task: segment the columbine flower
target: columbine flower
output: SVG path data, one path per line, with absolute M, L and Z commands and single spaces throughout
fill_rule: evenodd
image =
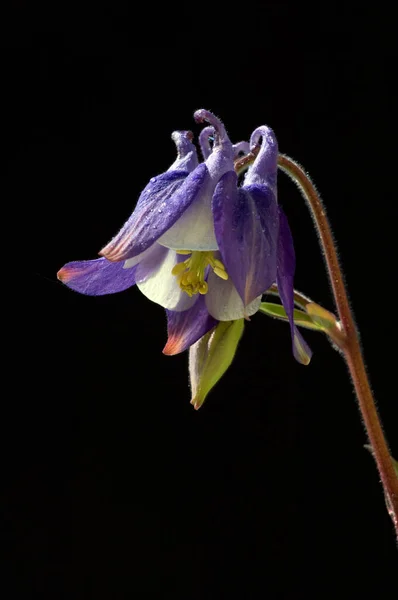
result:
M 102 259 L 69 263 L 60 270 L 58 277 L 71 288 L 85 294 L 97 295 L 117 292 L 136 284 L 147 297 L 167 310 L 169 338 L 163 353 L 175 354 L 188 348 L 214 327 L 218 321 L 233 321 L 251 316 L 258 310 L 262 295 L 273 283 L 277 283 L 282 301 L 290 320 L 294 354 L 300 362 L 309 363 L 310 352 L 293 321 L 293 280 L 295 261 L 292 239 L 285 215 L 278 206 L 276 188 L 278 146 L 272 130 L 267 127 L 259 127 L 251 136 L 250 147 L 261 144 L 260 152 L 247 173 L 241 188 L 234 170 L 234 159 L 239 152 L 248 150 L 246 142 L 233 146 L 222 123 L 210 112 L 201 109 L 195 113 L 195 121 L 211 123 L 202 133 L 200 141 L 205 161 L 198 165 L 191 132 L 174 132 L 173 137 L 178 149 L 178 158 L 166 173 L 152 179 L 141 194 L 134 212 L 121 230 L 101 252 Z

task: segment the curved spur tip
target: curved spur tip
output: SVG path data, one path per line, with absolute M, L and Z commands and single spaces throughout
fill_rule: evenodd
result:
M 194 112 L 194 118 L 197 123 L 202 123 L 207 120 L 207 111 L 204 109 L 200 109 Z

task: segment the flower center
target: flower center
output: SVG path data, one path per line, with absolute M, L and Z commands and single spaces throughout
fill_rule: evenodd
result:
M 176 276 L 179 285 L 183 291 L 187 293 L 190 297 L 198 293 L 203 295 L 208 292 L 208 285 L 205 279 L 206 271 L 208 264 L 212 268 L 214 273 L 219 277 L 225 280 L 228 280 L 228 275 L 222 262 L 214 257 L 212 251 L 200 251 L 178 250 L 176 254 L 191 255 L 184 261 L 176 264 L 172 270 L 172 275 Z

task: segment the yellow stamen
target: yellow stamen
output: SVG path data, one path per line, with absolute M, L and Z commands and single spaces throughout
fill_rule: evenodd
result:
M 182 276 L 179 281 L 180 287 L 184 288 L 185 287 L 189 287 L 190 281 L 189 283 L 188 277 L 188 273 L 185 272 Z
M 215 267 L 214 269 L 214 273 L 222 279 L 224 280 L 228 280 L 228 274 L 225 270 L 225 268 Z
M 204 295 L 208 292 L 208 283 L 205 281 L 203 281 L 199 286 L 199 294 Z
M 182 273 L 186 270 L 186 266 L 184 262 L 180 262 L 182 263 L 178 263 L 173 267 L 172 271 L 172 275 L 178 275 Z
M 217 259 L 214 259 L 214 265 L 219 268 L 225 271 L 225 267 L 221 261 Z
M 191 284 L 195 284 L 196 280 L 196 274 L 191 271 L 189 271 L 186 276 L 186 280 Z
M 177 277 L 178 284 L 184 292 L 191 296 L 198 293 L 204 295 L 208 292 L 208 284 L 205 280 L 205 275 L 208 264 L 217 276 L 224 280 L 228 280 L 228 275 L 222 262 L 214 257 L 212 251 L 198 251 L 178 250 L 176 254 L 191 255 L 184 261 L 176 264 L 172 270 L 172 274 Z

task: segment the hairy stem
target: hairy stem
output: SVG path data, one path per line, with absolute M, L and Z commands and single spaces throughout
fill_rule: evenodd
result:
M 337 309 L 343 330 L 345 334 L 340 346 L 345 358 L 355 389 L 364 424 L 374 455 L 383 486 L 387 504 L 398 538 L 398 480 L 380 421 L 366 371 L 359 340 L 358 334 L 348 299 L 343 277 L 330 227 L 323 204 L 312 182 L 301 166 L 285 155 L 278 155 L 278 165 L 298 186 L 305 200 L 314 220 L 318 233 Z
M 295 182 L 304 198 L 312 216 L 318 233 L 321 247 L 324 253 L 324 257 L 343 333 L 338 342 L 347 364 L 355 389 L 362 418 L 372 449 L 383 486 L 387 507 L 395 528 L 396 534 L 398 539 L 398 479 L 381 424 L 366 371 L 358 335 L 353 316 L 349 303 L 343 277 L 330 227 L 322 201 L 312 181 L 299 164 L 287 156 L 280 154 L 278 158 L 278 166 L 284 172 Z M 238 175 L 244 172 L 253 162 L 260 149 L 255 147 L 251 152 L 242 158 L 235 161 L 235 170 Z M 302 294 L 295 292 L 295 303 L 305 308 L 309 300 Z M 274 285 L 270 291 L 276 293 L 277 289 Z

